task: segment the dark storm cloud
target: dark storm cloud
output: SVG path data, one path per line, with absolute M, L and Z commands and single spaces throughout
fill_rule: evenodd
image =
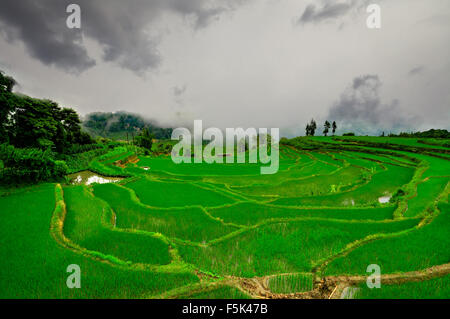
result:
M 123 67 L 137 73 L 141 73 L 159 66 L 161 59 L 158 49 L 158 43 L 157 35 L 150 36 L 152 23 L 159 19 L 166 13 L 173 13 L 187 19 L 195 29 L 204 27 L 223 13 L 232 9 L 244 0 L 229 1 L 225 6 L 218 1 L 200 0 L 95 0 L 79 0 L 75 1 L 61 0 L 47 0 L 43 1 L 27 0 L 3 0 L 0 12 L 0 29 L 8 41 L 23 41 L 30 55 L 38 59 L 45 64 L 72 71 L 81 72 L 94 65 L 95 61 L 90 57 L 83 43 L 83 34 L 99 43 L 103 50 L 103 60 L 116 63 Z M 75 3 L 81 6 L 82 24 L 80 30 L 66 28 L 66 6 L 71 3 Z
M 408 74 L 409 76 L 413 76 L 422 74 L 424 72 L 425 68 L 424 66 L 418 66 L 414 68 L 409 71 Z
M 185 16 L 186 18 L 190 16 L 194 18 L 194 25 L 196 29 L 200 28 L 205 27 L 213 20 L 218 18 L 220 14 L 232 8 L 234 4 L 238 4 L 243 1 L 236 0 L 229 2 L 228 6 L 213 4 L 218 2 L 217 0 L 216 2 L 201 0 L 192 0 L 188 1 L 184 0 L 170 0 L 166 3 L 171 9 Z
M 360 8 L 366 5 L 368 1 L 364 0 L 357 1 L 355 0 L 350 0 L 339 2 L 328 0 L 324 0 L 322 5 L 312 4 L 307 5 L 303 13 L 297 22 L 298 24 L 319 23 L 328 20 L 336 19 L 343 16 L 347 15 L 351 10 Z
M 317 9 L 316 5 L 312 4 L 308 5 L 299 20 L 299 23 L 320 22 L 327 19 L 335 18 L 347 13 L 351 9 L 351 5 L 347 3 L 336 3 L 332 4 L 326 4 L 321 8 Z
M 395 100 L 387 104 L 382 102 L 380 96 L 380 90 L 382 83 L 377 75 L 364 75 L 354 79 L 352 85 L 347 88 L 341 95 L 340 99 L 333 105 L 329 112 L 328 119 L 337 121 L 339 127 L 344 130 L 353 131 L 357 133 L 372 134 L 377 134 L 383 131 L 397 131 L 402 129 L 406 130 L 411 129 L 411 126 L 415 120 L 399 111 L 398 105 L 399 101 Z
M 0 12 L 0 31 L 6 37 L 7 41 L 12 42 L 19 40 L 23 41 L 30 55 L 38 59 L 43 63 L 47 65 L 54 65 L 60 68 L 72 71 L 82 71 L 96 64 L 88 55 L 82 43 L 82 36 L 80 30 L 71 30 L 65 27 L 66 12 L 66 7 L 62 1 L 40 1 L 24 0 L 16 1 L 12 0 L 2 1 Z

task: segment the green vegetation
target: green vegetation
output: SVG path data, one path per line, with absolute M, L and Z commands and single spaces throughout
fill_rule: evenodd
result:
M 151 293 L 155 294 L 173 288 L 198 281 L 194 275 L 187 273 L 166 273 L 120 267 L 94 260 L 59 245 L 51 235 L 49 231 L 50 222 L 55 206 L 54 185 L 38 185 L 31 189 L 0 198 L 0 233 L 0 257 L 2 270 L 0 274 L 0 298 L 139 298 L 145 294 Z M 69 264 L 78 264 L 82 272 L 82 289 L 68 289 L 66 285 L 67 274 L 66 269 Z
M 4 289 L 4 296 L 65 297 L 139 297 L 166 296 L 172 298 L 243 298 L 248 297 L 230 284 L 211 285 L 207 279 L 199 287 L 194 271 L 214 275 L 219 281 L 229 275 L 244 277 L 276 275 L 267 281 L 271 293 L 280 294 L 312 290 L 314 275 L 339 275 L 364 274 L 368 264 L 378 263 L 385 274 L 419 270 L 450 262 L 448 235 L 450 211 L 448 201 L 448 160 L 428 154 L 406 152 L 400 144 L 398 151 L 371 151 L 366 148 L 337 151 L 326 142 L 321 151 L 306 151 L 282 144 L 280 171 L 274 176 L 259 176 L 258 165 L 197 164 L 175 165 L 168 156 L 136 155 L 134 147 L 125 145 L 110 145 L 85 151 L 88 168 L 106 175 L 127 177 L 117 184 L 95 184 L 91 186 L 66 186 L 58 191 L 54 225 L 64 225 L 60 233 L 48 230 L 55 201 L 52 183 L 31 187 L 3 190 L 2 227 L 6 235 L 0 253 L 5 257 L 3 265 L 15 284 Z M 89 272 L 88 282 L 95 287 L 88 291 L 81 292 L 64 289 L 65 270 L 61 262 L 67 254 Z M 50 264 L 48 272 L 41 269 L 24 276 L 33 282 L 31 286 L 18 275 L 11 275 L 12 267 L 19 267 L 20 257 L 7 258 L 19 245 L 24 248 L 31 263 L 39 263 L 39 256 L 31 252 L 45 249 Z M 14 236 L 12 223 L 34 223 L 37 217 L 41 228 L 33 230 L 25 228 L 20 240 L 15 242 L 7 238 Z M 108 294 L 103 294 L 96 285 L 96 280 L 105 280 L 101 271 L 107 276 L 119 271 Z M 379 197 L 392 196 L 390 202 L 380 203 Z M 23 207 L 19 203 L 33 203 L 36 207 Z M 392 285 L 392 294 L 404 295 Z M 424 288 L 416 293 L 421 296 L 430 289 Z M 382 297 L 365 293 L 364 297 Z M 57 267 L 62 269 L 51 275 Z M 38 237 L 31 235 L 39 230 Z M 441 289 L 436 294 L 447 293 Z
M 14 79 L 0 74 L 0 101 L 4 107 L 0 112 L 0 298 L 241 298 L 305 292 L 318 289 L 316 280 L 328 275 L 365 275 L 368 264 L 379 264 L 384 275 L 426 270 L 427 279 L 450 263 L 450 173 L 450 152 L 448 135 L 436 130 L 421 134 L 381 137 L 334 136 L 337 124 L 326 120 L 323 131 L 325 136 L 314 136 L 319 127 L 313 119 L 307 125 L 307 136 L 281 140 L 279 172 L 273 175 L 260 175 L 261 164 L 175 164 L 169 157 L 174 141 L 163 140 L 171 130 L 159 129 L 137 116 L 123 113 L 89 115 L 83 125 L 96 134 L 123 139 L 118 142 L 99 137 L 95 142 L 81 130 L 78 115 L 71 109 L 61 108 L 55 102 L 34 99 L 13 93 Z M 380 290 L 362 290 L 360 298 L 449 298 L 448 276 L 425 281 L 386 285 Z M 82 273 L 82 289 L 70 289 L 66 287 L 67 267 L 70 263 L 79 265 Z M 98 183 L 83 185 L 86 175 Z M 79 176 L 78 186 L 71 185 L 70 180 Z
M 358 148 L 353 145 L 346 151 L 346 144 L 326 137 L 306 142 L 300 139 L 288 140 L 281 148 L 280 171 L 274 176 L 261 176 L 257 164 L 196 164 L 176 165 L 165 155 L 149 156 L 129 145 L 107 144 L 76 155 L 85 157 L 79 166 L 107 176 L 121 176 L 125 178 L 117 183 L 56 187 L 57 205 L 53 214 L 55 202 L 54 184 L 2 189 L 1 226 L 5 234 L 0 251 L 5 271 L 1 275 L 13 282 L 2 290 L 4 297 L 87 297 L 247 298 L 246 294 L 225 279 L 230 275 L 246 278 L 275 275 L 267 279 L 268 289 L 275 294 L 287 294 L 312 290 L 314 276 L 364 274 L 368 264 L 377 263 L 385 274 L 420 270 L 450 262 L 448 231 L 450 225 L 448 161 L 430 154 L 405 151 L 401 143 L 398 150 L 380 150 L 379 146 Z M 86 291 L 65 289 L 65 266 L 76 262 L 89 274 L 82 282 L 90 286 Z M 363 297 L 441 296 L 448 292 L 425 285 L 423 289 L 416 289 L 418 295 L 404 294 L 402 286 L 392 285 L 381 296 L 372 291 L 362 293 Z M 49 266 L 39 266 L 29 274 L 21 264 L 23 259 L 13 252 L 17 249 L 26 252 L 26 263 Z M 108 282 L 109 292 L 105 294 L 98 282 L 107 278 L 115 278 Z M 200 284 L 195 273 L 212 275 L 211 279 L 203 276 Z M 317 148 L 320 143 L 322 149 L 305 151 L 302 146 Z M 19 231 L 16 225 L 30 225 Z M 340 145 L 341 150 L 336 150 L 333 145 Z M 391 199 L 379 202 L 380 197 Z
M 146 206 L 140 203 L 133 193 L 129 190 L 113 184 L 94 185 L 94 194 L 108 203 L 117 215 L 117 226 L 121 228 L 130 229 L 135 229 L 164 234 L 170 237 L 176 237 L 188 241 L 201 242 L 210 240 L 236 230 L 236 227 L 224 225 L 219 221 L 212 219 L 200 207 L 194 207 L 183 209 L 159 209 Z
M 152 264 L 168 264 L 170 260 L 167 243 L 165 243 L 159 238 L 149 236 L 137 233 L 122 232 L 114 229 L 115 220 L 115 216 L 109 207 L 91 195 L 85 187 L 81 186 L 69 187 L 64 189 L 64 197 L 67 207 L 67 212 L 64 227 L 64 233 L 66 237 L 82 247 L 116 257 L 124 261 Z
M 365 299 L 447 299 L 450 294 L 450 275 L 446 276 L 441 278 L 437 278 L 419 282 L 412 282 L 395 285 L 382 285 L 380 289 L 371 289 L 367 288 L 367 285 L 361 285 L 361 289 L 356 298 Z
M 309 291 L 313 289 L 313 278 L 312 274 L 291 274 L 287 275 L 281 275 L 270 278 L 268 283 L 271 291 L 275 293 L 279 293 L 284 294 Z
M 137 136 L 139 131 L 146 129 L 158 139 L 170 139 L 171 135 L 172 129 L 168 128 L 162 128 L 147 120 L 137 114 L 122 112 L 109 113 L 105 112 L 96 112 L 88 114 L 82 124 L 84 129 L 95 137 L 99 136 L 107 138 L 112 138 L 131 141 L 135 137 Z
M 250 226 L 263 221 L 272 219 L 301 218 L 315 218 L 332 219 L 355 220 L 385 220 L 392 219 L 394 211 L 397 208 L 393 206 L 388 207 L 370 208 L 337 208 L 333 209 L 327 208 L 303 208 L 278 206 L 267 204 L 257 204 L 253 202 L 238 203 L 240 204 L 226 206 L 208 210 L 212 215 L 230 223 L 237 223 Z
M 404 233 L 397 236 L 384 238 L 367 244 L 352 251 L 347 255 L 334 260 L 326 269 L 326 274 L 338 274 L 344 272 L 347 274 L 365 274 L 365 265 L 374 264 L 379 264 L 384 273 L 389 273 L 409 271 L 424 269 L 437 265 L 448 263 L 450 258 L 450 239 L 448 232 L 450 225 L 450 208 L 449 204 L 440 204 L 439 206 L 441 213 L 428 224 L 414 231 Z
M 178 247 L 183 258 L 203 270 L 215 273 L 248 277 L 268 275 L 280 273 L 297 272 L 309 272 L 323 259 L 339 252 L 352 242 L 362 239 L 370 235 L 380 233 L 393 233 L 414 227 L 419 220 L 409 220 L 394 222 L 355 222 L 316 220 L 280 222 L 265 224 L 242 233 L 205 247 L 187 246 Z
M 416 216 L 424 212 L 426 212 L 429 207 L 433 205 L 433 203 L 429 201 L 432 199 L 437 199 L 442 192 L 445 188 L 448 183 L 448 178 L 431 178 L 424 181 L 417 186 L 417 195 L 416 195 L 408 201 L 408 207 L 404 214 L 405 217 L 411 217 Z
M 89 145 L 94 144 L 90 136 L 81 130 L 79 116 L 73 109 L 60 107 L 54 101 L 36 99 L 14 93 L 12 91 L 16 81 L 0 72 L 0 159 L 1 163 L 0 183 L 11 185 L 12 184 L 34 183 L 41 181 L 60 179 L 70 170 L 63 160 L 65 155 L 92 149 Z
M 128 183 L 126 187 L 134 190 L 142 203 L 150 206 L 163 207 L 180 207 L 196 205 L 202 205 L 206 207 L 215 206 L 219 206 L 235 202 L 234 200 L 220 193 L 203 188 L 201 184 L 189 184 L 182 182 L 166 182 L 149 180 L 145 178 Z

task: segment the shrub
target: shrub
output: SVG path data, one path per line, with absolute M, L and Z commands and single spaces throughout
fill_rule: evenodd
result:
M 63 161 L 56 161 L 53 157 L 52 151 L 46 150 L 44 151 L 39 149 L 31 148 L 18 149 L 11 145 L 3 144 L 0 147 L 0 159 L 3 163 L 4 168 L 0 172 L 0 181 L 4 183 L 18 183 L 35 182 L 61 178 L 68 172 L 67 164 Z

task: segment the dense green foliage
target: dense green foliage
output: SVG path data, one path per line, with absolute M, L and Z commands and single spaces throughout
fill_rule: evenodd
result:
M 170 139 L 172 131 L 170 128 L 162 128 L 158 126 L 151 121 L 147 121 L 139 115 L 125 112 L 106 113 L 100 112 L 88 114 L 83 122 L 83 127 L 90 133 L 95 136 L 101 136 L 103 137 L 120 139 L 130 141 L 142 130 L 147 129 L 158 139 Z
M 89 135 L 81 131 L 79 115 L 72 109 L 59 107 L 54 101 L 37 99 L 12 92 L 16 81 L 0 72 L 0 143 L 3 143 L 0 150 L 0 158 L 2 162 L 0 176 L 0 182 L 7 183 L 16 183 L 33 182 L 60 178 L 67 173 L 68 167 L 60 158 L 65 155 L 94 149 L 86 145 L 94 143 Z
M 447 130 L 439 129 L 430 129 L 430 130 L 422 132 L 416 132 L 412 133 L 402 132 L 397 135 L 393 134 L 388 135 L 390 136 L 409 137 L 430 138 L 443 138 L 448 139 L 450 138 L 450 134 Z
M 24 148 L 29 147 L 43 149 L 50 149 L 59 153 L 64 153 L 65 150 L 77 144 L 83 145 L 93 143 L 88 134 L 81 131 L 79 115 L 72 109 L 59 107 L 57 103 L 49 100 L 41 100 L 18 94 L 11 92 L 15 81 L 7 77 L 0 73 L 0 83 L 13 83 L 6 85 L 0 85 L 0 98 L 2 106 L 2 111 L 0 115 L 0 131 L 3 142 L 8 142 L 17 147 Z
M 22 149 L 6 144 L 2 144 L 0 147 L 0 159 L 2 162 L 4 167 L 0 170 L 0 181 L 5 182 L 9 184 L 29 182 L 35 182 L 63 177 L 67 173 L 68 168 L 65 162 L 56 160 L 53 158 L 51 151 L 32 148 Z
M 151 134 L 148 128 L 144 128 L 140 134 L 135 138 L 135 145 L 142 147 L 147 151 L 151 151 L 152 150 L 153 138 L 154 138 L 153 134 Z

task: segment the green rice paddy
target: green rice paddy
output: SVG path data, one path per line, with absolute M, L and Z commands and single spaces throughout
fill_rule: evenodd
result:
M 268 291 L 274 294 L 287 294 L 307 292 L 315 288 L 318 279 L 328 276 L 365 275 L 369 264 L 379 264 L 383 275 L 423 270 L 450 263 L 450 185 L 450 150 L 436 141 L 409 139 L 361 137 L 335 138 L 313 138 L 315 149 L 303 144 L 280 146 L 280 169 L 276 175 L 260 175 L 260 164 L 174 164 L 170 157 L 139 156 L 139 161 L 126 162 L 134 153 L 125 147 L 120 147 L 91 161 L 88 166 L 93 173 L 119 178 L 115 183 L 80 185 L 65 183 L 44 184 L 16 189 L 2 189 L 0 199 L 0 298 L 247 298 L 257 296 L 257 292 L 239 283 L 256 277 L 266 281 Z M 449 298 L 449 275 L 418 282 L 385 285 L 375 291 L 362 286 L 358 298 Z M 81 271 L 81 289 L 71 289 L 66 286 L 66 267 L 71 264 L 79 264 Z

